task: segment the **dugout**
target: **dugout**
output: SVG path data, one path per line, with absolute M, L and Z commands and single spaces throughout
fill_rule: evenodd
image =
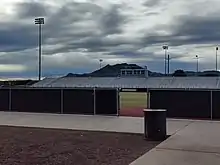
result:
M 61 89 L 61 98 L 63 98 L 61 104 L 61 113 L 76 113 L 97 114 L 103 115 L 118 114 L 118 111 L 120 103 L 119 97 L 117 93 L 123 89 L 128 89 L 146 93 L 147 91 L 147 96 L 146 100 L 147 104 L 147 108 L 154 109 L 167 109 L 167 117 L 178 118 L 214 119 L 220 119 L 220 81 L 219 77 L 138 77 L 132 76 L 110 77 L 71 77 L 51 78 L 47 78 L 31 86 L 36 88 L 43 87 Z M 83 87 L 90 91 L 85 92 L 88 100 L 90 100 L 87 105 L 82 106 L 88 106 L 85 112 L 81 110 L 79 112 L 74 108 L 83 104 L 83 94 L 74 94 L 74 90 L 83 90 Z M 73 105 L 71 99 L 75 98 L 75 102 Z
M 96 115 L 118 115 L 119 106 L 118 103 L 118 89 L 114 88 L 47 88 L 34 88 L 16 88 L 0 89 L 0 96 L 1 100 L 0 105 L 0 111 L 28 112 L 43 113 L 73 114 Z
M 149 105 L 151 109 L 166 109 L 167 111 L 167 117 L 174 118 L 181 118 L 202 119 L 220 119 L 220 91 L 216 90 L 183 89 L 150 89 L 150 101 Z

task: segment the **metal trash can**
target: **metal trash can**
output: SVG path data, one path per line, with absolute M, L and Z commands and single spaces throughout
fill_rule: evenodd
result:
M 144 109 L 144 135 L 146 139 L 150 140 L 161 141 L 166 139 L 167 138 L 166 121 L 166 110 L 162 109 Z

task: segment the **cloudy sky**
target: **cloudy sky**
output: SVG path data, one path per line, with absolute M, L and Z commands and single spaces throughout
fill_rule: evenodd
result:
M 211 69 L 215 69 L 215 48 L 220 42 L 220 0 L 111 0 L 0 0 L 0 77 L 33 77 L 37 76 L 38 61 L 38 28 L 34 23 L 34 17 L 45 17 L 45 24 L 43 27 L 43 45 L 42 49 L 43 53 L 42 62 L 44 76 L 62 75 L 69 72 L 78 73 L 91 71 L 99 68 L 99 59 L 103 59 L 103 65 L 119 63 L 125 62 L 138 64 L 142 66 L 147 65 L 150 70 L 164 72 L 164 53 L 162 46 L 165 44 L 169 45 L 169 53 L 171 57 L 171 70 L 173 71 L 178 68 L 189 70 L 196 70 L 196 61 L 195 57 L 198 53 L 199 58 L 200 70 Z M 219 58 L 219 69 L 220 67 L 220 56 Z

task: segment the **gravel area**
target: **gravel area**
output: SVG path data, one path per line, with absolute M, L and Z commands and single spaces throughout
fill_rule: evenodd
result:
M 3 165 L 127 165 L 148 151 L 156 146 L 159 142 L 148 141 L 144 140 L 143 135 L 137 134 L 113 133 L 103 132 L 83 131 L 52 129 L 29 128 L 0 126 L 0 164 Z

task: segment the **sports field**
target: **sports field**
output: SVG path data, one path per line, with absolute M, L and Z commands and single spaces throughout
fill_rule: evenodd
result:
M 120 92 L 120 115 L 125 116 L 143 116 L 143 109 L 147 107 L 147 93 L 133 92 Z

